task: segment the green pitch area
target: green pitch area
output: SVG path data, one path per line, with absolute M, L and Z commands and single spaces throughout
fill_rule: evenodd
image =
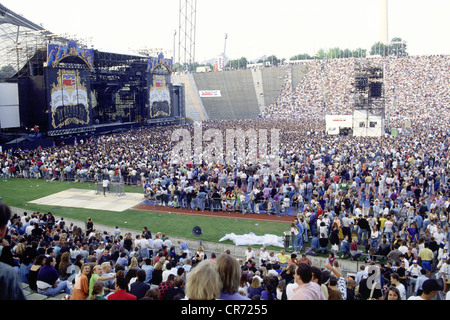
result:
M 6 182 L 0 181 L 0 195 L 3 199 L 2 201 L 10 206 L 21 208 L 28 212 L 50 212 L 57 217 L 65 217 L 84 221 L 90 216 L 95 223 L 113 226 L 117 225 L 122 228 L 129 228 L 135 230 L 141 230 L 143 226 L 147 226 L 152 232 L 161 232 L 172 236 L 193 239 L 198 239 L 192 235 L 193 226 L 201 226 L 203 233 L 201 238 L 205 241 L 218 242 L 225 234 L 232 233 L 240 235 L 252 232 L 258 235 L 271 234 L 282 236 L 283 232 L 290 229 L 290 223 L 278 223 L 250 220 L 244 220 L 214 217 L 206 217 L 131 210 L 120 212 L 69 207 L 34 204 L 28 202 L 73 188 L 80 189 L 86 189 L 87 192 L 95 189 L 95 185 L 91 183 L 84 183 L 60 181 L 48 182 L 44 180 L 11 178 Z M 125 193 L 144 193 L 141 187 L 125 186 Z M 222 242 L 232 244 L 231 240 Z

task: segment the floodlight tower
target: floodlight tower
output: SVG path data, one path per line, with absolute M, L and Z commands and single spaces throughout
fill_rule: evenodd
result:
M 196 0 L 179 0 L 179 28 L 178 35 L 179 39 L 178 46 L 178 62 L 189 72 L 193 72 L 195 63 L 195 46 L 196 24 Z
M 388 0 L 380 0 L 381 6 L 381 19 L 380 38 L 380 42 L 384 44 L 388 44 L 389 39 L 388 34 Z
M 388 0 L 380 0 L 381 8 L 381 12 L 380 37 L 380 42 L 384 44 L 385 46 L 389 48 L 389 44 L 388 25 Z M 386 113 L 385 107 L 383 107 L 383 121 L 386 121 L 385 125 L 389 126 L 389 115 L 390 114 Z M 383 63 L 383 78 L 385 74 L 385 67 L 386 59 Z M 383 79 L 383 84 L 384 82 L 384 77 Z M 388 55 L 389 53 L 389 49 L 388 50 Z

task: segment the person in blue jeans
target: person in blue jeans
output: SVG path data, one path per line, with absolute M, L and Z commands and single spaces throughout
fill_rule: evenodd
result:
M 357 224 L 359 228 L 358 234 L 358 244 L 362 244 L 361 243 L 365 245 L 367 241 L 368 232 L 370 229 L 369 223 L 368 223 L 367 219 L 360 214 L 359 217 Z
M 298 230 L 298 232 L 294 240 L 293 244 L 293 248 L 294 252 L 300 252 L 302 248 L 303 244 L 303 226 L 297 218 L 296 217 L 294 224 L 294 225 Z
M 379 232 L 377 226 L 373 226 L 372 231 L 371 229 L 370 243 L 370 247 L 373 247 L 377 252 L 378 248 Z
M 303 228 L 303 243 L 307 243 L 309 242 L 308 235 L 308 225 L 306 221 L 302 218 L 300 218 L 300 222 Z
M 196 199 L 197 203 L 197 205 L 202 212 L 205 210 L 206 193 L 203 191 L 199 191 L 199 192 Z
M 55 269 L 56 261 L 56 257 L 48 257 L 44 266 L 41 267 L 37 276 L 37 281 L 38 293 L 48 296 L 54 296 L 58 294 L 62 291 L 67 294 L 71 294 L 70 289 L 68 286 L 68 281 L 59 281 L 59 272 Z
M 317 219 L 316 214 L 314 211 L 309 217 L 309 225 L 310 229 L 311 237 L 314 237 L 316 234 L 316 227 Z
M 351 257 L 350 252 L 350 245 L 348 241 L 348 235 L 345 235 L 345 236 L 341 243 L 340 247 L 342 254 L 342 258 L 345 258 L 347 256 L 349 258 Z
M 305 254 L 310 255 L 317 256 L 316 249 L 317 251 L 320 247 L 319 239 L 317 235 L 314 235 L 311 241 L 311 247 L 310 247 L 305 250 Z
M 328 248 L 329 240 L 326 234 L 322 233 L 319 239 L 319 249 L 317 249 L 317 253 L 322 252 L 327 254 L 328 252 Z

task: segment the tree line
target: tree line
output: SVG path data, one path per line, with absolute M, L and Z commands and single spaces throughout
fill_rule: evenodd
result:
M 321 60 L 325 59 L 346 58 L 364 58 L 369 55 L 390 56 L 408 56 L 407 47 L 407 42 L 398 37 L 394 37 L 388 44 L 377 42 L 372 45 L 369 51 L 366 49 L 361 48 L 351 49 L 343 49 L 338 47 L 326 49 L 323 48 L 319 49 L 313 56 L 307 53 L 303 53 L 290 57 L 289 61 L 306 60 L 312 60 L 316 59 Z M 247 65 L 251 63 L 246 57 L 242 57 L 238 59 L 228 60 L 225 66 L 225 69 L 233 70 L 240 69 L 246 69 Z M 256 62 L 266 65 L 276 66 L 277 65 L 282 64 L 287 60 L 284 58 L 279 58 L 275 55 L 271 55 L 260 59 Z M 209 66 L 212 71 L 215 68 L 210 64 L 203 64 L 195 63 L 194 66 L 184 66 L 176 64 L 174 66 L 174 71 L 191 70 L 196 70 L 196 67 L 203 66 Z

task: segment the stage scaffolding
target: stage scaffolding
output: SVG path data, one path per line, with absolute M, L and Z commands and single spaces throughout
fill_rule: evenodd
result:
M 64 45 L 68 43 L 69 39 L 76 40 L 79 48 L 86 48 L 91 45 L 92 38 L 81 38 L 75 35 L 63 34 L 55 34 L 49 31 L 37 24 L 12 11 L 0 4 L 0 81 L 17 81 L 18 78 L 37 72 L 42 69 L 42 61 L 38 61 L 31 59 L 38 54 L 41 49 L 46 49 L 48 43 Z M 40 59 L 46 59 L 45 53 Z
M 353 108 L 353 135 L 362 136 L 383 136 L 385 129 L 385 95 L 384 80 L 385 68 L 383 64 L 378 64 L 366 59 L 356 60 L 355 67 L 354 97 Z

